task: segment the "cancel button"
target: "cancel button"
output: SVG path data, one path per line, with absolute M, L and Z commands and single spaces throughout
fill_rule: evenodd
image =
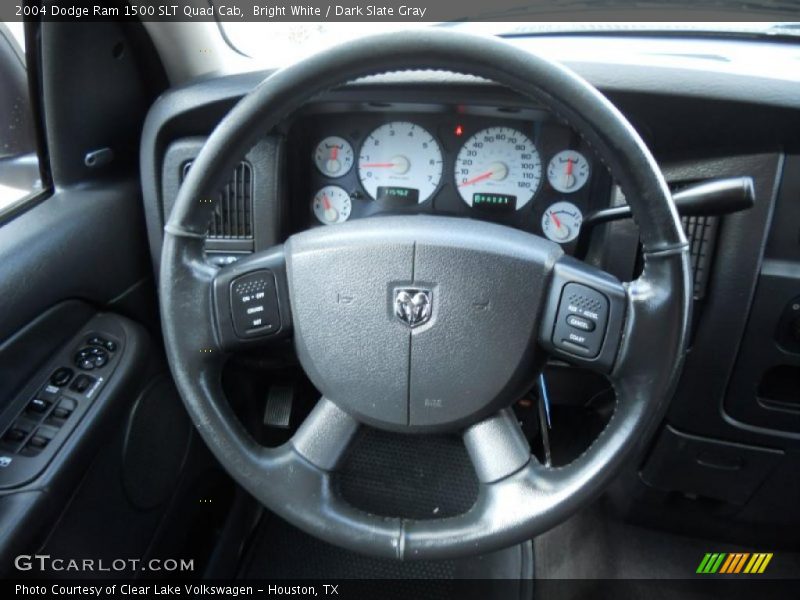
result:
M 583 331 L 590 332 L 594 330 L 596 326 L 594 321 L 577 315 L 572 314 L 567 316 L 566 323 L 570 326 L 576 329 Z

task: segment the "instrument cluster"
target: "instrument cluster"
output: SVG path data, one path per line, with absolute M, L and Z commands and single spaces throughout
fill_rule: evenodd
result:
M 385 214 L 425 213 L 467 217 L 495 221 L 544 236 L 568 248 L 577 239 L 585 211 L 608 205 L 611 183 L 607 172 L 595 159 L 585 142 L 571 129 L 541 111 L 492 116 L 454 108 L 438 112 L 395 112 L 331 113 L 306 115 L 295 124 L 289 138 L 294 148 L 292 157 L 298 190 L 293 198 L 306 198 L 300 211 L 300 226 L 334 226 L 347 220 Z

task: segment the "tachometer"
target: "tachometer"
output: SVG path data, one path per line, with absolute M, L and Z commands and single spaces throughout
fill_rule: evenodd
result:
M 533 142 L 521 132 L 508 127 L 492 127 L 478 132 L 466 141 L 457 157 L 455 167 L 455 180 L 461 197 L 468 205 L 496 211 L 520 209 L 530 202 L 538 188 L 542 177 L 542 167 L 539 154 Z
M 397 121 L 384 124 L 373 131 L 363 143 L 358 162 L 359 179 L 367 192 L 374 200 L 413 204 L 425 202 L 435 191 L 441 179 L 442 169 L 442 154 L 438 143 L 427 130 L 413 123 Z

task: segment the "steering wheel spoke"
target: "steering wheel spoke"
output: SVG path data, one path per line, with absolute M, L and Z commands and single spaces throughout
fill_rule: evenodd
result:
M 359 422 L 329 399 L 323 396 L 293 436 L 290 442 L 296 453 L 318 468 L 324 471 L 333 471 L 338 465 L 359 427 Z
M 610 373 L 614 367 L 622 339 L 627 303 L 627 290 L 617 278 L 604 271 L 568 256 L 563 256 L 555 265 L 539 333 L 539 341 L 550 353 L 571 363 L 603 373 Z
M 291 334 L 291 319 L 284 252 L 281 245 L 269 250 L 257 253 L 221 268 L 214 278 L 212 284 L 213 306 L 213 320 L 221 347 L 227 351 L 257 347 L 286 338 Z
M 506 478 L 523 469 L 532 459 L 530 447 L 512 410 L 504 409 L 490 417 L 470 427 L 464 432 L 463 439 L 479 480 L 483 484 L 490 484 Z

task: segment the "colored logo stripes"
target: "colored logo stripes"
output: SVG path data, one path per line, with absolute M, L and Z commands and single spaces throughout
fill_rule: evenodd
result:
M 773 557 L 773 553 L 706 553 L 696 571 L 699 574 L 763 574 L 767 566 Z

